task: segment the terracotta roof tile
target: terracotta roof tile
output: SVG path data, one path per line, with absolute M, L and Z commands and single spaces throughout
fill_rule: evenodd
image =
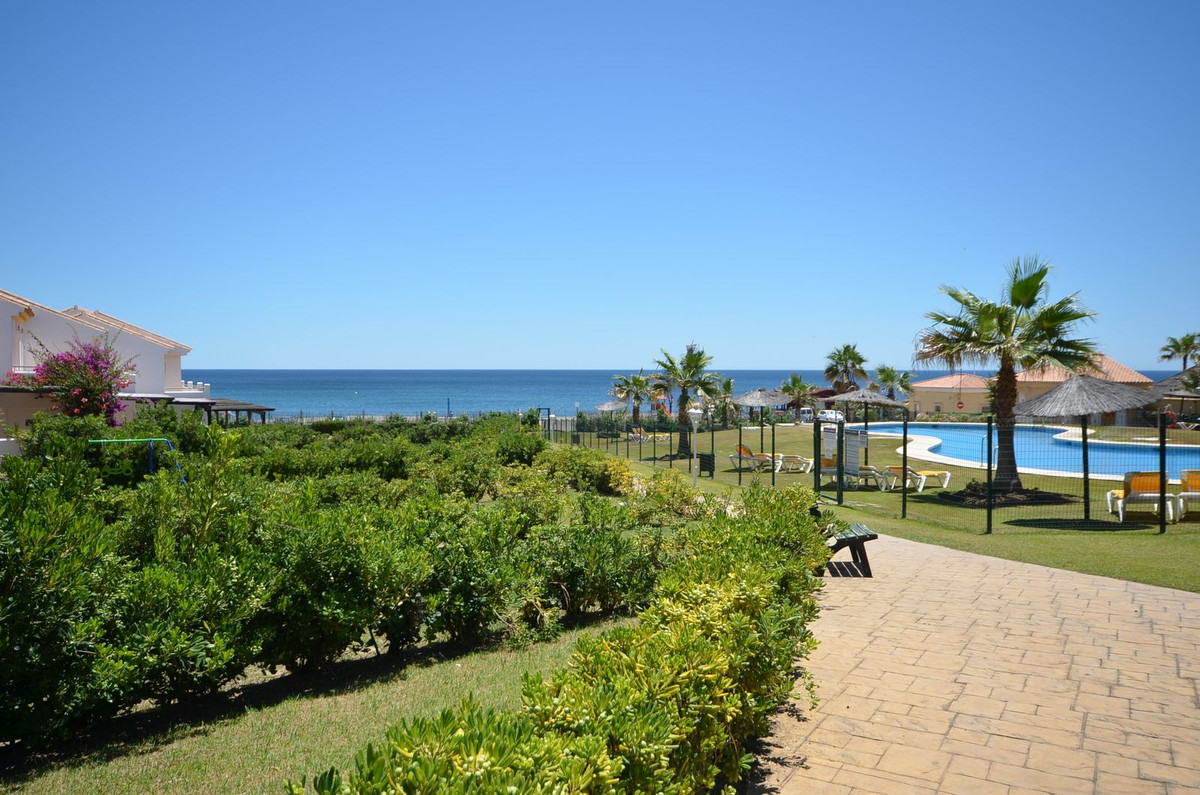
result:
M 912 387 L 914 391 L 918 389 L 932 389 L 962 391 L 986 391 L 988 386 L 988 379 L 972 374 L 956 373 L 912 383 Z
M 1098 354 L 1093 360 L 1093 368 L 1083 370 L 1080 374 L 1089 375 L 1118 383 L 1131 384 L 1152 384 L 1151 379 L 1103 354 Z M 1039 368 L 1033 368 L 1016 373 L 1018 382 L 1029 383 L 1060 383 L 1065 381 L 1073 374 L 1055 365 Z

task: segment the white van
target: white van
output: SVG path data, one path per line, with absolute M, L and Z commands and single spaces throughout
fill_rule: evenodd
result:
M 844 422 L 845 418 L 843 412 L 839 410 L 827 409 L 823 409 L 817 413 L 817 418 L 822 422 Z
M 801 407 L 799 410 L 799 421 L 802 423 L 814 423 L 814 410 L 810 407 Z

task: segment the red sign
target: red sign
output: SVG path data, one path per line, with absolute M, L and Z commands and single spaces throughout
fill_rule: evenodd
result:
M 957 408 L 961 411 L 964 407 L 964 402 L 960 400 L 960 401 L 957 402 Z

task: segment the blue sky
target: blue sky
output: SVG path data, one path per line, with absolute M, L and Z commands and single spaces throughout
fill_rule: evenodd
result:
M 185 367 L 631 368 L 694 340 L 714 356 L 715 368 L 816 368 L 834 346 L 855 342 L 871 364 L 907 366 L 926 311 L 952 308 L 937 286 L 948 283 L 996 298 L 1007 262 L 1034 251 L 1053 261 L 1052 298 L 1076 291 L 1099 319 L 1080 330 L 1112 356 L 1138 369 L 1178 367 L 1156 361 L 1165 339 L 1200 327 L 1200 2 L 1010 2 L 690 2 L 318 3 L 5 3 L 0 11 L 0 287 L 61 309 L 75 304 L 108 312 L 193 346 Z

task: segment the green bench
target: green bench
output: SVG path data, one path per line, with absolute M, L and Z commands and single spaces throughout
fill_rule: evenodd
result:
M 831 536 L 827 539 L 827 544 L 834 555 L 843 548 L 850 548 L 853 561 L 865 577 L 871 577 L 872 575 L 864 543 L 878 538 L 877 534 L 869 529 L 864 523 L 854 523 L 846 530 Z M 824 574 L 823 568 L 818 571 L 819 576 Z

